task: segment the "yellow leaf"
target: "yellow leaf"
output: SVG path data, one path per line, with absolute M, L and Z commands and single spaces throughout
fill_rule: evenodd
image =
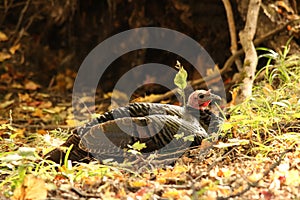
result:
M 169 189 L 169 190 L 164 192 L 162 195 L 162 197 L 167 198 L 179 198 L 180 196 L 180 191 L 176 189 Z
M 20 45 L 21 47 L 20 43 L 16 45 L 15 45 L 11 47 L 10 47 L 9 51 L 13 56 L 17 50 L 20 49 Z
M 35 90 L 41 87 L 39 84 L 35 83 L 32 81 L 27 81 L 25 84 L 25 89 L 30 90 Z
M 18 93 L 19 101 L 22 102 L 27 102 L 32 101 L 32 100 L 29 94 L 28 93 L 22 94 L 23 93 Z
M 66 121 L 67 125 L 68 125 L 73 127 L 78 125 L 81 123 L 77 120 L 73 119 L 67 119 Z
M 37 133 L 41 135 L 46 135 L 47 133 L 47 131 L 43 129 L 39 129 L 38 131 L 37 129 Z
M 9 40 L 8 39 L 7 35 L 1 31 L 0 32 L 0 42 L 5 41 Z
M 41 118 L 44 117 L 43 111 L 41 109 L 37 108 L 36 108 L 34 112 L 33 111 L 32 116 Z
M 187 172 L 188 169 L 186 169 L 188 168 L 182 165 L 176 165 L 173 170 L 173 173 L 178 174 Z
M 249 182 L 254 183 L 260 180 L 261 178 L 262 180 L 263 174 L 261 173 L 253 173 L 253 174 L 247 177 L 247 178 Z
M 289 171 L 288 171 L 286 175 L 286 182 L 285 182 L 287 186 L 299 186 L 300 182 L 300 180 L 299 171 L 297 170 L 293 169 Z
M 0 62 L 4 62 L 3 61 L 11 58 L 11 55 L 7 53 L 3 52 L 0 52 Z
M 225 132 L 229 130 L 233 127 L 233 124 L 228 122 L 226 122 L 222 124 L 222 130 Z
M 142 187 L 147 186 L 147 185 L 146 181 L 141 180 L 137 180 L 135 181 L 130 181 L 129 184 L 131 187 Z
M 265 84 L 263 88 L 263 93 L 267 96 L 268 96 L 274 91 L 273 87 L 269 84 Z
M 300 118 L 300 113 L 294 113 L 292 116 L 295 118 Z
M 37 178 L 32 175 L 27 175 L 24 179 L 22 185 L 15 189 L 14 194 L 12 198 L 12 200 L 37 200 L 46 199 L 47 197 L 47 190 L 45 184 L 45 182 L 41 179 Z
M 8 107 L 14 103 L 15 102 L 14 98 L 13 100 L 6 101 L 0 104 L 0 108 L 4 108 Z

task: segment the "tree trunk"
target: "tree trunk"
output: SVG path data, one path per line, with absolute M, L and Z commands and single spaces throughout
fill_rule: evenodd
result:
M 252 94 L 252 87 L 253 85 L 256 68 L 258 61 L 258 59 L 254 44 L 253 45 L 253 41 L 256 31 L 257 23 L 257 19 L 258 19 L 261 2 L 261 0 L 250 0 L 248 8 L 246 23 L 245 27 L 239 34 L 240 39 L 243 49 L 245 53 L 245 57 L 242 71 L 243 81 L 242 79 L 242 84 L 240 87 L 240 94 L 238 100 L 237 98 L 237 103 L 239 103 L 250 97 Z

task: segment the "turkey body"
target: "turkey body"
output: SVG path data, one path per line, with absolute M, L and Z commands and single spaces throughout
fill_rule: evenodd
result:
M 191 146 L 199 145 L 203 139 L 208 137 L 213 132 L 217 132 L 222 119 L 211 112 L 207 109 L 197 109 L 192 106 L 188 103 L 186 108 L 178 106 L 165 104 L 153 103 L 132 103 L 126 106 L 117 108 L 113 110 L 106 112 L 85 125 L 74 130 L 73 133 L 62 146 L 67 147 L 73 145 L 68 159 L 74 161 L 81 161 L 85 162 L 93 158 L 101 160 L 112 158 L 121 162 L 129 156 L 128 149 L 129 145 L 133 145 L 137 142 L 144 143 L 146 147 L 141 149 L 141 153 L 150 155 L 151 153 L 156 152 L 167 154 L 186 149 Z M 65 154 L 62 149 L 57 148 L 47 154 L 48 159 L 52 160 L 58 163 L 64 158 Z M 209 92 L 209 97 L 203 97 L 203 103 L 204 102 L 210 101 L 214 98 L 218 99 L 219 97 Z M 197 98 L 202 97 L 197 93 Z M 192 140 L 187 140 L 187 138 L 192 138 Z

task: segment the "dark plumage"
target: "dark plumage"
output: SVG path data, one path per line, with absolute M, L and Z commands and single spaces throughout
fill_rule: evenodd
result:
M 190 146 L 199 145 L 203 138 L 207 137 L 213 132 L 217 132 L 222 119 L 211 112 L 207 108 L 211 101 L 222 100 L 219 96 L 213 94 L 208 90 L 196 90 L 189 96 L 186 108 L 178 106 L 165 104 L 153 103 L 132 103 L 126 106 L 117 108 L 101 115 L 84 126 L 77 128 L 62 146 L 67 147 L 73 144 L 73 146 L 68 159 L 75 161 L 79 161 L 88 162 L 91 158 L 104 159 L 113 158 L 118 161 L 122 161 L 130 155 L 126 150 L 128 146 L 138 142 L 147 144 L 145 148 L 140 151 L 145 154 L 149 154 L 155 152 L 167 154 L 176 151 L 184 149 Z M 65 153 L 61 148 L 56 148 L 47 154 L 45 157 L 58 163 L 64 158 Z M 190 142 L 185 141 L 185 136 L 191 136 L 195 139 Z M 183 138 L 175 139 L 173 138 L 183 133 Z

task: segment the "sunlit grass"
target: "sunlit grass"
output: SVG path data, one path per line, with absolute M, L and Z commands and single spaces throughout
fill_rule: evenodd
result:
M 253 88 L 253 96 L 241 104 L 231 108 L 231 117 L 229 121 L 224 124 L 224 131 L 235 131 L 235 137 L 243 139 L 247 139 L 251 141 L 251 146 L 249 153 L 254 154 L 261 153 L 267 156 L 269 152 L 282 151 L 288 148 L 295 148 L 300 142 L 300 137 L 292 131 L 289 131 L 289 128 L 300 129 L 300 101 L 300 55 L 295 55 L 289 56 L 288 53 L 289 49 L 287 45 L 282 52 L 277 53 L 269 49 L 261 48 L 258 50 L 263 50 L 268 53 L 261 55 L 269 59 L 266 66 L 259 71 L 256 77 L 260 76 L 262 74 L 264 75 L 264 79 L 257 82 Z M 288 127 L 293 125 L 294 127 Z

